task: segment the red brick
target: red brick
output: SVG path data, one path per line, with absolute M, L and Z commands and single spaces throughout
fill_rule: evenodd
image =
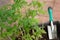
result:
M 44 4 L 45 4 L 43 9 L 47 12 L 46 13 L 48 13 L 48 10 L 47 10 L 49 6 L 53 7 L 53 14 L 54 20 L 60 20 L 60 0 L 39 0 L 40 2 L 44 2 Z M 49 17 L 48 14 L 44 15 L 41 15 L 37 16 L 39 20 L 41 23 L 49 21 Z M 10 3 L 13 3 L 13 0 L 2 0 L 4 1 L 0 0 L 0 6 L 3 5 Z M 29 0 L 29 1 L 30 1 L 31 0 Z

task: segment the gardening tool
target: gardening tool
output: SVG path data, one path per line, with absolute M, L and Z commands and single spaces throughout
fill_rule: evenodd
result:
M 48 7 L 49 19 L 50 23 L 51 24 L 47 26 L 48 30 L 48 33 L 49 39 L 56 39 L 57 37 L 57 29 L 56 25 L 53 24 L 53 17 L 52 12 L 53 12 L 51 7 Z

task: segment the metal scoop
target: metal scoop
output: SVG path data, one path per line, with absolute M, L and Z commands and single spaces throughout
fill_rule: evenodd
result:
M 56 25 L 53 24 L 53 15 L 52 14 L 53 12 L 51 7 L 48 7 L 49 19 L 50 23 L 51 24 L 47 26 L 49 39 L 56 39 L 57 37 L 57 29 Z

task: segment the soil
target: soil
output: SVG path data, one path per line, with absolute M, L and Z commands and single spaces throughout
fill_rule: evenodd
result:
M 46 22 L 48 23 L 40 24 L 39 23 L 40 28 L 43 24 L 44 25 L 44 29 L 46 32 L 46 34 L 45 34 L 41 35 L 44 37 L 43 38 L 39 38 L 39 40 L 49 40 L 48 36 L 47 25 L 50 25 L 50 22 Z M 57 30 L 57 39 L 51 39 L 54 40 L 60 40 L 60 22 L 58 21 L 54 21 L 55 22 L 53 22 L 55 26 L 56 24 Z M 18 40 L 18 38 L 15 39 Z
M 43 36 L 42 34 L 43 38 L 39 38 L 38 40 L 49 40 L 48 36 L 46 35 L 48 34 L 43 34 Z M 55 39 L 51 39 L 54 40 L 59 40 L 59 38 Z M 19 38 L 16 38 L 16 40 L 19 40 Z M 21 38 L 20 40 L 22 40 Z

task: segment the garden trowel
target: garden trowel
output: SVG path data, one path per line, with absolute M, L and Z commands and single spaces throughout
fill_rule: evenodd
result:
M 51 7 L 48 7 L 49 19 L 50 23 L 51 24 L 47 26 L 48 31 L 48 35 L 49 39 L 56 39 L 57 37 L 57 29 L 56 25 L 53 24 L 53 15 L 52 14 L 53 12 Z

